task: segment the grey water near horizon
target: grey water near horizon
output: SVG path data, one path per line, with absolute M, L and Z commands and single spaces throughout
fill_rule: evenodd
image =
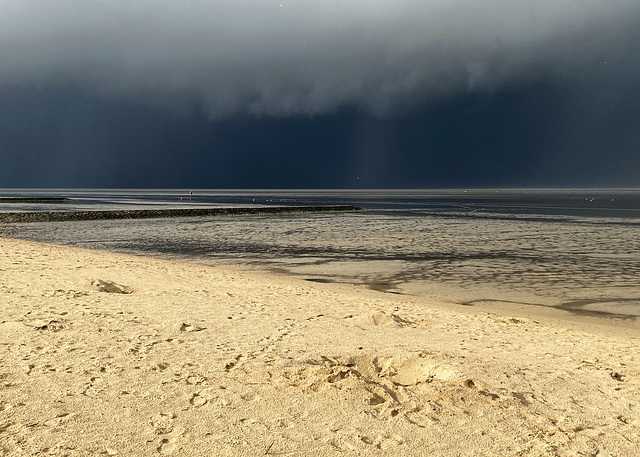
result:
M 165 190 L 0 189 L 0 211 L 50 211 L 245 206 L 294 206 L 346 204 L 360 206 L 365 211 L 340 214 L 307 214 L 199 217 L 193 218 L 59 222 L 0 225 L 0 236 L 144 255 L 298 275 L 311 281 L 357 283 L 387 293 L 448 296 L 466 305 L 495 302 L 556 307 L 575 313 L 614 318 L 634 318 L 640 315 L 640 190 L 634 189 L 406 190 L 216 190 L 186 189 Z M 3 202 L 8 197 L 31 198 L 42 197 L 71 199 L 59 203 Z

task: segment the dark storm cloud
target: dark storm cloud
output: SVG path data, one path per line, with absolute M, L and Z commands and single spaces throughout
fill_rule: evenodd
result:
M 132 1 L 28 0 L 0 0 L 0 87 L 76 87 L 105 98 L 158 104 L 180 110 L 199 103 L 212 119 L 245 114 L 282 116 L 327 114 L 344 107 L 357 107 L 378 115 L 396 114 L 426 102 L 437 102 L 457 93 L 480 92 L 542 82 L 573 84 L 588 90 L 638 81 L 640 4 L 637 0 L 393 0 L 234 0 Z

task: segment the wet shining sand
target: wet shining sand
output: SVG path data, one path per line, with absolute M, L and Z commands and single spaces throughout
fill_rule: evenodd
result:
M 529 304 L 564 309 L 583 314 L 598 313 L 605 315 L 633 318 L 640 315 L 640 274 L 638 225 L 634 221 L 616 218 L 553 221 L 545 220 L 478 219 L 462 217 L 442 218 L 420 215 L 364 211 L 346 213 L 156 219 L 85 221 L 20 224 L 0 224 L 0 236 L 198 262 L 214 266 L 239 266 L 243 269 L 266 270 L 336 282 L 370 285 L 373 289 L 397 294 L 453 297 L 476 306 Z
M 0 455 L 243 456 L 275 455 L 514 456 L 640 456 L 640 334 L 636 321 L 598 319 L 540 307 L 460 306 L 458 296 L 414 296 L 383 293 L 367 287 L 156 259 L 0 238 L 0 303 Z

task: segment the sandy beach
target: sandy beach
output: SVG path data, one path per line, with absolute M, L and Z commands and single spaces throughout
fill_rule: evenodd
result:
M 640 331 L 636 322 L 589 318 L 549 309 L 459 306 L 452 297 L 398 295 L 374 291 L 361 286 L 307 281 L 301 278 L 193 264 L 0 238 L 0 455 L 13 456 L 155 456 L 369 455 L 418 456 L 640 456 Z

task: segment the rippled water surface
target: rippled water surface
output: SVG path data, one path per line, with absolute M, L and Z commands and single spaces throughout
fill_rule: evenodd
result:
M 363 207 L 363 212 L 253 216 L 11 224 L 0 224 L 0 235 L 63 244 L 191 260 L 211 264 L 232 264 L 299 274 L 311 280 L 362 283 L 387 293 L 446 294 L 468 304 L 493 300 L 561 307 L 576 312 L 620 316 L 640 316 L 640 190 L 516 191 L 196 191 L 190 196 L 188 191 L 57 191 L 22 191 L 22 195 L 38 192 L 51 196 L 70 196 L 73 201 L 53 206 L 60 209 L 94 209 L 150 207 L 353 204 Z M 1 203 L 1 198 L 12 191 L 0 191 L 0 211 L 52 210 L 51 204 Z

